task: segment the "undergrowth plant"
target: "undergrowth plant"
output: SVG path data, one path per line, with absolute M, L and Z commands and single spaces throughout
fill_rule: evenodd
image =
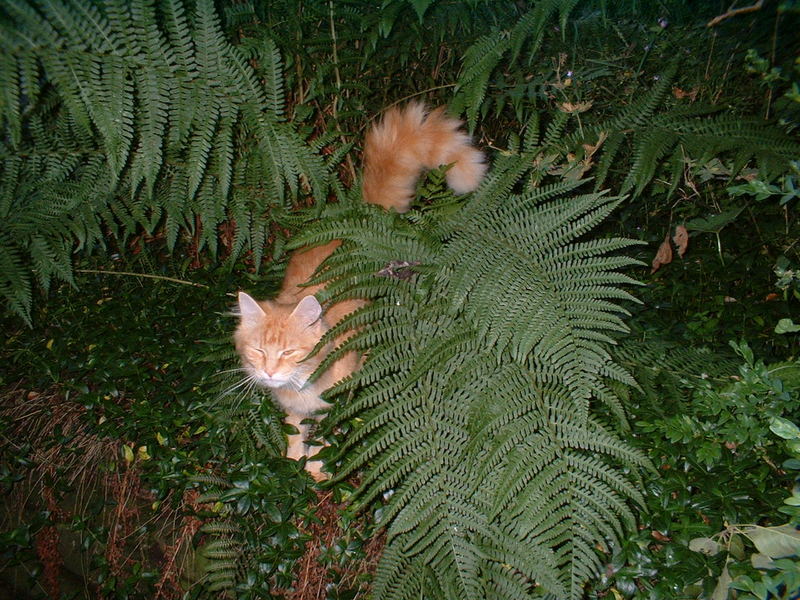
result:
M 796 530 L 797 497 L 791 492 L 796 481 L 796 428 L 800 374 L 797 361 L 765 365 L 744 342 L 731 344 L 736 354 L 669 344 L 659 340 L 644 340 L 638 337 L 622 343 L 615 356 L 637 376 L 642 388 L 631 391 L 632 443 L 646 452 L 660 472 L 660 477 L 647 479 L 644 489 L 647 511 L 641 514 L 640 529 L 618 548 L 598 588 L 607 587 L 627 598 L 728 598 L 728 588 L 755 593 L 757 598 L 793 598 L 798 590 L 800 536 Z
M 0 348 L 4 369 L 0 429 L 4 435 L 0 449 L 0 528 L 3 538 L 3 580 L 16 594 L 30 589 L 32 597 L 42 597 L 50 573 L 64 593 L 73 594 L 88 587 L 110 597 L 216 598 L 227 581 L 220 566 L 237 561 L 236 597 L 267 598 L 272 590 L 289 588 L 309 537 L 300 531 L 316 498 L 311 481 L 298 464 L 283 457 L 279 413 L 266 398 L 253 396 L 220 419 L 230 381 L 227 370 L 236 366 L 228 337 L 230 298 L 220 291 L 243 284 L 220 270 L 188 285 L 167 277 L 145 278 L 121 274 L 79 275 L 79 283 L 92 291 L 77 292 L 64 284 L 58 285 L 59 307 L 35 305 L 32 314 L 41 336 L 30 336 L 27 326 L 6 316 L 2 326 L 10 335 Z M 140 255 L 127 269 L 140 270 L 152 258 Z M 56 542 L 50 554 L 41 545 L 48 535 Z M 269 440 L 259 436 L 264 430 L 273 432 Z M 73 551 L 62 555 L 58 544 Z

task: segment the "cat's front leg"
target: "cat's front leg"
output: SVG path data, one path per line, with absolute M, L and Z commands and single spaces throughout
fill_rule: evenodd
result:
M 302 422 L 305 418 L 304 416 L 292 414 L 286 414 L 285 422 L 297 429 L 298 433 L 288 435 L 287 453 L 286 454 L 287 458 L 298 460 L 306 455 L 306 449 L 305 438 L 308 432 L 308 425 L 302 424 Z
M 299 434 L 290 434 L 288 437 L 287 454 L 287 458 L 298 460 L 304 457 L 310 458 L 316 455 L 322 447 L 314 446 L 306 444 L 311 426 L 301 422 L 309 417 L 301 415 L 287 414 L 285 422 L 297 428 Z M 315 460 L 307 460 L 305 467 L 306 471 L 317 481 L 321 481 L 326 479 L 330 476 L 322 471 L 323 461 Z
M 330 475 L 322 471 L 323 462 L 319 460 L 307 460 L 305 468 L 317 482 L 328 479 Z M 305 444 L 305 454 L 309 459 L 319 453 L 319 452 L 324 446 L 313 445 Z

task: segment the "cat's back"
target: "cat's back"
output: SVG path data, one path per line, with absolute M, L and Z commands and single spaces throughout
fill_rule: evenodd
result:
M 322 262 L 340 245 L 340 241 L 336 240 L 325 245 L 301 249 L 293 253 L 289 260 L 280 292 L 275 301 L 282 304 L 295 304 L 304 297 L 313 294 L 322 289 L 324 285 L 316 285 L 310 286 L 304 285 L 313 275 Z

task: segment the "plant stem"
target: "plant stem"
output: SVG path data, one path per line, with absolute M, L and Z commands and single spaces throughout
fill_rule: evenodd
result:
M 75 269 L 75 272 L 83 273 L 122 276 L 129 276 L 161 280 L 192 286 L 205 289 L 209 289 L 207 285 L 202 284 L 165 276 L 141 273 L 118 271 L 110 271 L 87 269 Z

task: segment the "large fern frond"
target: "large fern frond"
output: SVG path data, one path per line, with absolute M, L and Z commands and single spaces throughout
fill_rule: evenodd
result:
M 596 548 L 612 548 L 633 525 L 632 503 L 642 503 L 636 473 L 648 464 L 645 457 L 622 440 L 594 405 L 614 395 L 606 380 L 633 385 L 633 379 L 610 357 L 611 335 L 625 330 L 618 301 L 632 298 L 623 288 L 633 281 L 618 271 L 635 262 L 618 253 L 632 243 L 623 239 L 588 240 L 587 235 L 619 202 L 602 194 L 569 195 L 580 181 L 511 193 L 532 163 L 530 153 L 506 157 L 491 173 L 484 184 L 455 210 L 452 194 L 438 194 L 431 205 L 402 217 L 351 201 L 333 208 L 293 244 L 344 240 L 319 275 L 330 280 L 325 294 L 333 301 L 357 293 L 372 302 L 329 332 L 334 337 L 350 326 L 355 333 L 337 352 L 359 349 L 368 353 L 363 368 L 329 392 L 338 400 L 331 424 L 359 417 L 339 449 L 340 478 L 356 470 L 365 470 L 355 501 L 360 507 L 393 490 L 382 515 L 389 539 L 374 582 L 374 595 L 387 599 L 420 597 L 432 592 L 443 598 L 579 598 L 584 583 L 600 571 L 603 558 Z

